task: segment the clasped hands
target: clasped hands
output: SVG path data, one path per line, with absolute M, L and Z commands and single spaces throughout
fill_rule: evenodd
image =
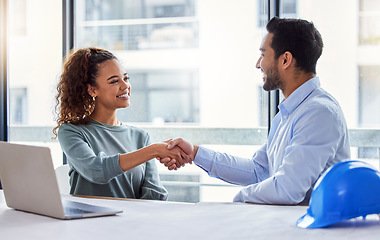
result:
M 192 164 L 195 156 L 199 146 L 194 145 L 191 143 L 181 138 L 171 139 L 163 142 L 163 144 L 166 144 L 166 149 L 163 149 L 161 153 L 155 158 L 163 164 L 170 170 L 176 170 L 183 166 L 187 163 Z

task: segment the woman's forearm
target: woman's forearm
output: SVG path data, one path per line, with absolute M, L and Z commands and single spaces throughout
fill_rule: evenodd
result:
M 157 156 L 157 148 L 156 144 L 151 144 L 153 145 L 150 145 L 132 152 L 119 155 L 119 163 L 120 167 L 123 171 L 127 171 L 154 158 Z
M 127 171 L 154 158 L 166 158 L 174 159 L 178 162 L 184 163 L 185 162 L 184 158 L 188 158 L 186 154 L 178 147 L 170 149 L 167 148 L 168 144 L 166 143 L 155 143 L 140 149 L 132 152 L 119 155 L 119 165 L 123 171 Z

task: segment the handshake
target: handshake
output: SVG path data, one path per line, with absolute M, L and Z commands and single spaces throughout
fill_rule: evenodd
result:
M 156 159 L 166 166 L 170 170 L 176 170 L 189 162 L 191 165 L 198 150 L 198 146 L 191 143 L 181 138 L 176 139 L 170 139 L 158 144 L 160 146 L 157 154 L 156 155 Z

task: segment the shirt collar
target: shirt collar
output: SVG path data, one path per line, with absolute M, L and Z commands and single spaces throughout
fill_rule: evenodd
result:
M 279 106 L 280 113 L 283 117 L 287 118 L 287 116 L 293 112 L 307 97 L 311 93 L 315 90 L 315 89 L 320 87 L 320 84 L 319 77 L 315 77 L 310 79 L 303 84 L 294 91 L 291 94 L 288 98 L 283 100 Z

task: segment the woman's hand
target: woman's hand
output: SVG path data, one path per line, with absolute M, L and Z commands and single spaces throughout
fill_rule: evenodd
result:
M 158 143 L 154 144 L 155 148 L 155 157 L 162 163 L 170 170 L 175 170 L 186 164 L 184 163 L 188 163 L 192 161 L 188 155 L 179 147 L 175 146 L 169 149 L 168 146 L 168 141 L 162 143 Z
M 169 169 L 167 170 L 177 170 L 179 168 L 181 167 L 177 167 L 176 162 L 176 160 L 174 159 L 166 158 L 162 158 L 164 159 L 156 158 L 161 162 L 159 163 L 165 164 L 163 165 Z
M 198 148 L 198 146 L 191 143 L 181 138 L 178 138 L 173 140 L 171 139 L 164 141 L 164 143 L 168 143 L 167 148 L 171 150 L 179 148 L 184 152 L 185 156 L 182 160 L 176 161 L 178 160 L 168 157 L 163 158 L 159 157 L 155 157 L 170 170 L 176 170 L 182 166 L 186 163 L 192 163 L 197 152 Z

